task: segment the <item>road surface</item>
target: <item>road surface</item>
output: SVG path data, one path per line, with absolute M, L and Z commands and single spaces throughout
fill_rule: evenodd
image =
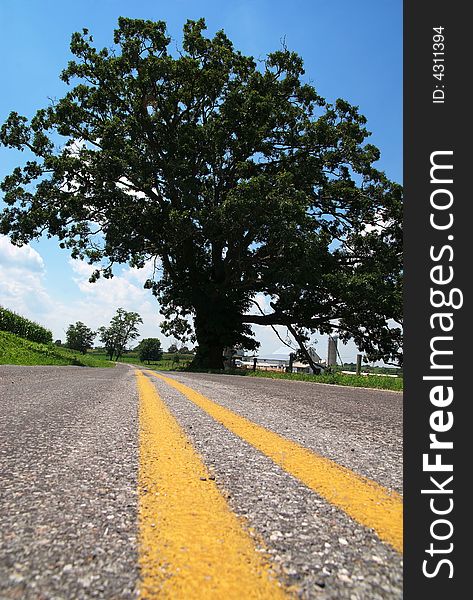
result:
M 108 370 L 74 367 L 0 367 L 0 536 L 0 599 L 123 598 L 248 598 L 283 597 L 360 600 L 402 598 L 402 397 L 399 393 L 260 378 L 178 373 L 152 373 L 123 365 Z

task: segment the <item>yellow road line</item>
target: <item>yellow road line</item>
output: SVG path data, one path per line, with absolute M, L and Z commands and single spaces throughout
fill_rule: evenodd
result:
M 140 541 L 139 559 L 141 574 L 140 598 L 145 599 L 166 598 L 191 600 L 195 598 L 222 599 L 275 599 L 288 597 L 272 574 L 264 556 L 256 551 L 252 539 L 239 520 L 231 511 L 203 463 L 188 441 L 184 433 L 159 396 L 154 385 L 140 372 L 136 371 L 140 400 L 140 464 L 139 479 L 140 501 L 139 507 Z
M 361 476 L 338 464 L 243 417 L 225 408 L 196 391 L 174 379 L 163 376 L 151 371 L 146 372 L 162 380 L 179 391 L 228 429 L 269 457 L 286 471 L 334 505 L 340 508 L 359 523 L 375 530 L 380 539 L 388 543 L 400 553 L 403 549 L 403 505 L 402 496 L 367 478 Z

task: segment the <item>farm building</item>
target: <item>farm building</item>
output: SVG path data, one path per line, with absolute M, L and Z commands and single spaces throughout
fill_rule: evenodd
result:
M 281 347 L 272 354 L 256 356 L 256 368 L 260 370 L 268 370 L 285 372 L 289 369 L 290 363 L 290 349 L 286 347 Z M 311 367 L 306 363 L 302 361 L 294 361 L 292 363 L 292 372 L 297 373 L 313 373 Z M 248 368 L 253 368 L 255 356 L 243 356 L 238 362 L 242 366 Z M 324 366 L 321 362 L 320 358 L 313 348 L 309 348 L 313 361 L 319 365 L 320 369 L 317 374 L 324 370 Z

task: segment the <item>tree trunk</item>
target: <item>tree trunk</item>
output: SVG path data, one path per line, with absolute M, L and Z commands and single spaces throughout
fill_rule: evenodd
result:
M 292 325 L 288 325 L 288 329 L 296 340 L 309 365 L 312 370 L 314 374 L 320 371 L 319 367 L 313 360 L 305 345 L 302 337 L 300 336 Z
M 228 334 L 226 327 L 225 310 L 219 310 L 215 307 L 211 308 L 209 304 L 206 307 L 196 312 L 194 323 L 194 327 L 198 345 L 195 357 L 190 364 L 191 368 L 202 369 L 215 369 L 220 370 L 224 368 L 223 357 L 223 352 L 226 345 L 225 340 Z
M 224 346 L 221 344 L 213 343 L 209 342 L 208 344 L 203 341 L 198 341 L 198 347 L 194 358 L 192 361 L 190 366 L 198 369 L 210 369 L 223 370 L 224 366 L 223 361 L 223 354 Z

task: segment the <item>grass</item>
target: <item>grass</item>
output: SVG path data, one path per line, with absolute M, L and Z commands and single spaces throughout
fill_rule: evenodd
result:
M 333 384 L 347 386 L 380 389 L 399 391 L 403 391 L 403 378 L 386 377 L 374 375 L 362 376 L 357 376 L 356 374 L 350 375 L 338 373 L 315 375 L 300 373 L 283 373 L 267 371 L 251 371 L 246 374 L 251 376 L 271 378 L 272 379 L 283 379 L 303 381 L 318 383 Z
M 70 365 L 94 367 L 112 367 L 113 363 L 89 354 L 83 355 L 77 352 L 51 344 L 42 344 L 30 341 L 7 332 L 0 331 L 0 364 L 21 365 Z

